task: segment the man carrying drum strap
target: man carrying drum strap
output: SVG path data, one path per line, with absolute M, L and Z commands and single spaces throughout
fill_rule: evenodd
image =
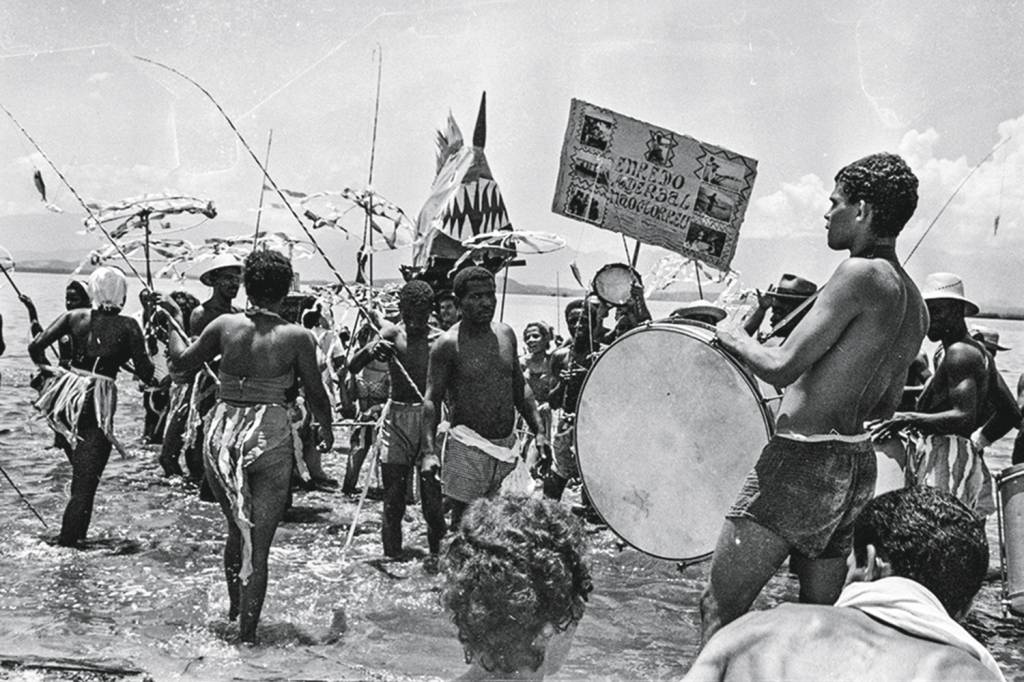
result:
M 927 325 L 927 313 L 918 289 L 896 260 L 895 239 L 917 207 L 917 179 L 901 157 L 885 153 L 870 155 L 839 171 L 825 217 L 828 247 L 849 252 L 806 315 L 781 346 L 768 347 L 741 330 L 717 333 L 722 346 L 740 358 L 763 382 L 787 387 L 778 410 L 776 433 L 767 444 L 727 516 L 714 553 L 708 586 L 701 600 L 702 632 L 705 642 L 720 628 L 746 612 L 766 582 L 790 553 L 801 584 L 800 600 L 831 605 L 840 593 L 846 573 L 846 558 L 852 546 L 853 521 L 873 495 L 876 473 L 874 452 L 863 422 L 892 415 L 901 395 L 908 368 L 918 351 Z

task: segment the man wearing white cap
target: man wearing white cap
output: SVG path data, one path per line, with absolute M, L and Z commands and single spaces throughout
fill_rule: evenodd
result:
M 885 152 L 863 158 L 839 170 L 825 217 L 828 247 L 850 253 L 819 293 L 814 306 L 780 346 L 768 347 L 742 329 L 717 331 L 720 345 L 743 361 L 760 380 L 786 388 L 777 415 L 775 433 L 763 449 L 726 517 L 715 549 L 707 588 L 701 599 L 702 632 L 705 642 L 720 628 L 743 614 L 788 555 L 800 581 L 800 601 L 830 604 L 840 595 L 846 572 L 846 559 L 851 549 L 854 520 L 873 495 L 877 474 L 873 447 L 863 425 L 868 419 L 892 415 L 900 397 L 909 365 L 917 353 L 927 325 L 927 313 L 918 289 L 896 259 L 895 240 L 917 207 L 917 179 L 902 158 Z
M 243 266 L 233 254 L 221 254 L 210 261 L 206 268 L 199 277 L 201 283 L 212 288 L 212 296 L 193 311 L 190 321 L 190 332 L 196 338 L 208 324 L 221 315 L 235 313 L 239 311 L 231 303 L 237 295 L 240 287 Z
M 174 397 L 169 413 L 162 449 L 159 461 L 166 475 L 180 474 L 182 471 L 178 462 L 180 455 L 184 455 L 190 479 L 205 486 L 203 458 L 200 445 L 202 441 L 202 419 L 216 404 L 216 385 L 204 371 L 196 373 L 172 373 L 172 382 L 180 388 L 171 390 Z M 233 254 L 220 254 L 208 262 L 199 277 L 201 283 L 212 288 L 211 296 L 193 310 L 187 324 L 191 338 L 197 338 L 204 328 L 221 315 L 239 312 L 231 303 L 239 291 L 242 272 L 241 262 Z M 189 389 L 180 389 L 181 385 L 187 385 Z
M 984 514 L 992 513 L 991 476 L 971 438 L 972 433 L 986 421 L 985 401 L 993 397 L 996 401 L 993 419 L 1008 411 L 1015 422 L 1019 423 L 1020 413 L 1009 391 L 998 391 L 999 377 L 991 357 L 980 342 L 971 337 L 964 318 L 978 314 L 978 306 L 965 296 L 963 282 L 958 275 L 940 272 L 928 275 L 922 295 L 927 303 L 930 319 L 928 338 L 941 344 L 936 356 L 934 374 L 918 399 L 916 411 L 897 413 L 874 429 L 876 438 L 882 440 L 894 436 L 901 431 L 910 438 L 907 451 L 908 479 L 918 483 L 940 487 L 956 494 L 969 506 Z

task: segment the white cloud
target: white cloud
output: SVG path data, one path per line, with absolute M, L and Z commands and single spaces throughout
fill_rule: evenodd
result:
M 109 79 L 113 75 L 109 72 L 98 72 L 90 75 L 86 80 L 87 83 L 98 83 Z
M 816 174 L 808 174 L 801 177 L 796 181 L 783 183 L 781 188 L 773 193 L 753 201 L 745 219 L 742 234 L 747 237 L 766 238 L 791 237 L 818 233 L 823 226 L 823 215 L 827 207 L 827 198 L 831 190 Z
M 942 240 L 946 249 L 999 248 L 1024 245 L 1024 115 L 1000 123 L 996 132 L 997 142 L 1011 138 L 973 173 L 940 216 L 928 240 Z M 915 216 L 905 229 L 903 242 L 910 245 L 917 240 L 964 180 L 981 159 L 969 160 L 965 157 L 945 158 L 936 153 L 942 135 L 932 127 L 923 131 L 911 130 L 904 134 L 897 148 L 919 178 L 919 203 Z M 816 234 L 821 227 L 831 185 L 814 174 L 807 174 L 792 182 L 786 182 L 775 192 L 755 199 L 748 210 L 743 229 L 743 236 L 764 238 L 795 237 Z M 997 214 L 1000 218 L 998 235 L 994 235 L 993 225 Z
M 939 216 L 928 239 L 941 239 L 947 248 L 1003 248 L 1024 243 L 1021 228 L 1024 224 L 1024 192 L 1024 120 L 1023 116 L 999 123 L 995 146 L 1009 137 L 1008 141 L 1000 147 L 971 174 L 981 159 L 969 160 L 962 156 L 952 160 L 936 155 L 935 149 L 942 136 L 933 129 L 906 132 L 897 149 L 908 161 L 920 180 L 918 210 L 906 229 L 907 235 L 916 238 Z M 1001 217 L 998 234 L 994 234 L 994 222 L 997 215 Z M 948 200 L 950 205 L 943 211 L 943 206 Z

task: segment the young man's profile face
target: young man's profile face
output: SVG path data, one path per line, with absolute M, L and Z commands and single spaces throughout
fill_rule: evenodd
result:
M 824 215 L 828 237 L 828 246 L 834 250 L 844 250 L 850 248 L 853 244 L 858 227 L 855 221 L 859 210 L 858 203 L 850 203 L 846 191 L 840 183 L 836 184 L 829 198 L 830 208 Z

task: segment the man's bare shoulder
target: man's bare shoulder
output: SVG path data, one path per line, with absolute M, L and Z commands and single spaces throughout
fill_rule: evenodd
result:
M 992 674 L 970 655 L 957 648 L 910 636 L 874 620 L 857 610 L 827 606 L 784 604 L 774 609 L 747 614 L 716 634 L 696 661 L 687 680 L 787 679 L 880 680 L 924 679 L 935 680 L 992 679 Z

